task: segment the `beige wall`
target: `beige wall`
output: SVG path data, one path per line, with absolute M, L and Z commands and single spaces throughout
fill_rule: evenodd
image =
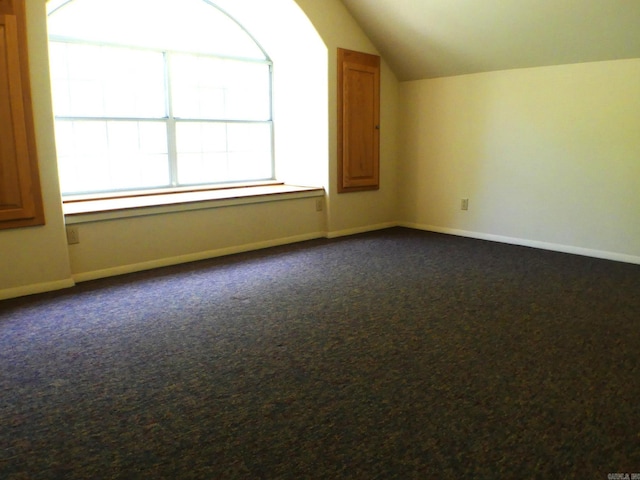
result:
M 369 53 L 377 54 L 376 49 L 358 26 L 339 0 L 296 0 L 313 23 L 328 48 L 328 62 L 329 96 L 328 100 L 329 132 L 329 172 L 328 225 L 329 237 L 369 230 L 373 226 L 384 227 L 395 223 L 397 212 L 397 133 L 399 85 L 395 76 L 383 59 L 381 75 L 381 141 L 380 191 L 341 194 L 337 194 L 337 102 L 336 91 L 337 79 L 337 48 L 344 48 Z
M 34 107 L 35 127 L 46 220 L 46 226 L 0 231 L 0 299 L 65 287 L 73 284 L 70 275 L 70 270 L 59 197 L 50 95 L 46 50 L 37 47 L 46 43 L 44 2 L 34 1 L 27 1 L 28 33 L 30 69 Z
M 67 248 L 58 187 L 48 75 L 45 0 L 27 0 L 30 60 L 38 147 L 47 221 L 47 226 L 0 232 L 0 299 L 73 285 L 73 278 L 81 280 L 321 236 L 337 236 L 401 223 L 407 226 L 592 255 L 640 263 L 640 223 L 637 216 L 640 194 L 640 59 L 495 72 L 399 84 L 383 59 L 382 86 L 381 189 L 374 192 L 337 194 L 336 51 L 338 47 L 373 53 L 377 51 L 338 0 L 270 0 L 271 14 L 287 11 L 299 20 L 292 31 L 280 28 L 284 36 L 260 39 L 276 60 L 276 118 L 284 141 L 277 144 L 278 174 L 290 182 L 323 186 L 327 192 L 325 211 L 317 213 L 314 198 L 310 198 L 79 224 L 81 243 Z M 468 212 L 459 210 L 460 198 L 470 199 Z M 287 102 L 282 103 L 295 85 L 302 88 Z M 297 39 L 309 40 L 308 49 Z
M 79 244 L 70 246 L 71 264 L 76 280 L 81 281 L 202 259 L 325 236 L 324 214 L 316 211 L 314 198 L 300 199 L 155 215 L 89 223 L 77 225 L 81 240 Z
M 272 0 L 268 3 L 252 0 L 243 3 L 245 11 L 262 20 L 262 26 L 254 25 L 260 42 L 274 58 L 277 136 L 276 151 L 278 162 L 278 176 L 289 182 L 324 187 L 327 193 L 325 211 L 317 213 L 314 199 L 310 198 L 79 224 L 80 244 L 67 247 L 58 186 L 48 72 L 45 0 L 26 0 L 28 12 L 29 47 L 38 144 L 47 221 L 46 227 L 0 232 L 0 299 L 69 286 L 75 281 L 120 273 L 326 235 L 332 236 L 368 230 L 392 224 L 396 216 L 396 162 L 395 158 L 398 82 L 385 64 L 382 76 L 382 113 L 381 166 L 382 186 L 381 191 L 340 195 L 335 192 L 336 153 L 335 110 L 336 88 L 335 51 L 338 46 L 375 53 L 375 49 L 338 0 L 299 0 L 298 5 L 291 0 Z M 283 13 L 297 20 L 291 30 L 282 26 Z M 224 0 L 231 10 L 240 3 Z M 255 15 L 257 7 L 263 9 L 261 15 Z
M 504 71 L 402 83 L 400 88 L 402 116 L 400 150 L 402 180 L 400 219 L 407 225 L 434 230 L 636 262 L 640 262 L 640 106 L 640 59 Z M 469 211 L 460 211 L 460 198 L 469 198 Z

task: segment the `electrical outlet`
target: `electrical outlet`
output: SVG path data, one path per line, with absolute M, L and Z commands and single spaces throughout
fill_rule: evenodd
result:
M 316 201 L 316 211 L 319 212 L 323 211 L 323 199 L 321 198 L 317 198 Z
M 461 210 L 465 210 L 464 211 L 468 210 L 469 204 L 469 200 L 468 198 L 464 198 L 462 199 L 461 200 Z
M 72 226 L 67 226 L 66 229 L 67 241 L 68 245 L 72 245 L 80 243 L 80 241 L 78 227 Z

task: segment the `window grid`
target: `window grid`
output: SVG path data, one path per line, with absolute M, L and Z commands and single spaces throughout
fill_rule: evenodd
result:
M 266 64 L 268 68 L 268 118 L 261 120 L 226 118 L 181 118 L 175 117 L 173 109 L 173 92 L 171 63 L 173 54 L 184 54 L 180 52 L 165 50 L 162 53 L 164 60 L 164 87 L 165 117 L 134 117 L 67 115 L 56 115 L 56 123 L 87 121 L 104 122 L 165 122 L 167 133 L 167 145 L 169 184 L 150 187 L 144 185 L 142 189 L 155 188 L 159 189 L 183 186 L 229 183 L 246 181 L 273 180 L 275 172 L 272 109 L 272 63 L 268 60 L 249 60 L 230 57 L 198 53 L 197 57 L 255 64 Z M 204 124 L 224 124 L 228 144 L 229 126 L 234 124 L 241 125 L 261 124 L 269 127 L 269 154 L 268 171 L 266 175 L 250 176 L 243 178 L 238 175 L 233 176 L 228 173 L 227 178 L 219 181 L 190 182 L 186 183 L 179 181 L 179 149 L 177 143 L 177 122 L 184 123 L 198 122 Z M 138 190 L 142 187 L 122 187 L 85 190 L 74 189 L 67 191 L 63 191 L 63 195 L 74 195 L 86 193 L 103 193 L 117 191 Z M 53 44 L 58 43 L 99 46 L 88 42 L 65 39 L 61 42 L 53 38 L 49 40 Z M 120 45 L 111 45 L 99 44 L 100 47 L 111 47 L 126 48 L 134 51 L 155 50 L 124 47 Z M 227 149 L 227 169 L 233 169 L 229 164 L 229 158 L 233 152 Z M 242 156 L 235 152 L 238 157 Z

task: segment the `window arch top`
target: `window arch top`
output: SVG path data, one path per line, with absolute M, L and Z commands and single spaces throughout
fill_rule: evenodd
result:
M 178 51 L 257 60 L 268 60 L 267 55 L 247 31 L 233 19 L 208 0 L 50 0 L 48 4 L 48 20 L 49 36 L 56 38 L 85 42 L 164 50 Z

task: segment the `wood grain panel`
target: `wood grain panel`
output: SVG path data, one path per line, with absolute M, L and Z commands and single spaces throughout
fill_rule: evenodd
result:
M 380 60 L 379 56 L 339 49 L 338 56 L 338 188 L 339 193 L 354 191 L 379 189 L 379 120 Z
M 13 0 L 0 0 L 0 14 L 4 14 L 15 15 L 14 3 Z

